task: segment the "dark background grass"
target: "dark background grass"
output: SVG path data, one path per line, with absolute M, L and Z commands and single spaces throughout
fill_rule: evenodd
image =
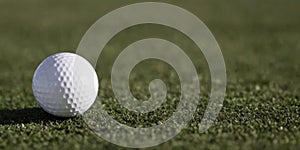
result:
M 300 149 L 300 103 L 299 99 L 300 53 L 300 13 L 298 0 L 251 0 L 231 0 L 227 1 L 209 0 L 204 1 L 193 0 L 183 1 L 175 0 L 173 1 L 163 1 L 183 7 L 198 16 L 209 28 L 217 40 L 222 50 L 227 68 L 228 83 L 226 96 L 223 107 L 214 125 L 205 134 L 199 134 L 197 128 L 207 104 L 207 95 L 209 95 L 209 75 L 205 60 L 197 47 L 182 34 L 172 29 L 163 26 L 153 25 L 142 25 L 132 27 L 118 34 L 105 48 L 96 69 L 101 80 L 99 96 L 112 116 L 122 123 L 134 126 L 139 125 L 150 126 L 169 117 L 176 106 L 176 102 L 180 94 L 178 87 L 180 83 L 174 71 L 167 64 L 157 61 L 145 61 L 138 65 L 131 74 L 131 90 L 136 97 L 145 100 L 149 97 L 148 84 L 151 79 L 160 78 L 164 80 L 168 86 L 168 102 L 164 104 L 167 110 L 159 109 L 154 113 L 156 117 L 149 119 L 136 119 L 136 115 L 120 107 L 117 103 L 110 88 L 109 77 L 110 69 L 115 57 L 129 44 L 137 40 L 147 37 L 157 37 L 167 39 L 179 45 L 192 59 L 197 69 L 201 83 L 201 102 L 194 117 L 189 126 L 173 139 L 153 149 L 257 149 Z M 123 149 L 99 138 L 91 132 L 84 122 L 81 117 L 66 119 L 57 118 L 47 114 L 40 109 L 33 96 L 31 89 L 31 80 L 35 69 L 42 60 L 52 54 L 65 51 L 74 52 L 82 36 L 96 20 L 110 11 L 122 6 L 139 1 L 104 1 L 54 0 L 50 1 L 26 0 L 22 1 L 12 0 L 0 0 L 0 145 L 0 149 L 25 148 L 68 149 Z

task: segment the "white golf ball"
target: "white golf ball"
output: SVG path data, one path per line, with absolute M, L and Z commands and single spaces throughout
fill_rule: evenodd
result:
M 94 69 L 89 62 L 82 57 L 76 54 L 70 53 L 59 53 L 48 57 L 39 65 L 34 74 L 33 78 L 32 87 L 34 95 L 39 105 L 47 112 L 53 115 L 61 117 L 71 117 L 76 115 L 81 114 L 90 108 L 94 102 L 97 96 L 98 90 L 98 80 L 97 75 Z

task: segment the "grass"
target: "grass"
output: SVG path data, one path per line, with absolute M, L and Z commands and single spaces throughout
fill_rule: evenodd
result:
M 112 39 L 105 48 L 96 69 L 101 80 L 99 96 L 106 105 L 106 110 L 115 118 L 122 123 L 133 126 L 139 125 L 150 126 L 168 118 L 176 107 L 176 103 L 180 93 L 178 88 L 179 82 L 177 76 L 169 76 L 169 74 L 175 74 L 171 67 L 159 61 L 146 61 L 138 65 L 131 74 L 131 89 L 134 95 L 145 101 L 149 95 L 146 87 L 151 79 L 159 78 L 165 81 L 169 90 L 167 103 L 164 104 L 169 110 L 159 109 L 154 112 L 153 118 L 147 119 L 141 115 L 132 113 L 118 105 L 110 88 L 109 75 L 112 63 L 121 50 L 129 44 L 144 37 L 154 37 L 165 38 L 179 45 L 191 57 L 198 71 L 202 87 L 201 101 L 193 119 L 187 128 L 170 141 L 150 149 L 296 149 L 300 149 L 300 102 L 299 98 L 300 52 L 299 2 L 295 0 L 279 1 L 281 0 L 253 1 L 235 0 L 224 2 L 215 0 L 205 1 L 190 0 L 185 2 L 181 1 L 165 1 L 182 7 L 196 14 L 212 31 L 221 47 L 227 67 L 228 83 L 224 105 L 214 125 L 205 133 L 199 134 L 197 130 L 197 125 L 201 118 L 206 107 L 209 88 L 209 74 L 204 58 L 197 48 L 188 38 L 172 29 L 163 26 L 153 25 L 143 25 L 132 27 L 122 32 Z M 63 119 L 54 117 L 42 111 L 34 99 L 31 89 L 31 81 L 34 70 L 43 59 L 52 54 L 64 51 L 74 52 L 81 38 L 88 28 L 100 17 L 112 10 L 130 3 L 140 1 L 93 1 L 85 2 L 77 0 L 55 1 L 40 1 L 34 0 L 18 1 L 0 0 L 0 107 L 0 149 L 124 149 L 115 145 L 108 143 L 91 132 L 81 117 Z M 138 120 L 134 117 L 144 118 Z

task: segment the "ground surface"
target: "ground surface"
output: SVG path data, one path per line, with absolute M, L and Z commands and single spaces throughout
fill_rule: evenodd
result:
M 201 120 L 207 101 L 209 78 L 203 57 L 191 41 L 178 32 L 166 27 L 154 25 L 143 25 L 130 28 L 116 36 L 106 47 L 96 70 L 101 78 L 101 85 L 99 95 L 109 113 L 122 123 L 134 126 L 139 125 L 150 126 L 168 118 L 172 111 L 159 110 L 155 112 L 156 117 L 149 119 L 135 119 L 130 112 L 123 109 L 117 104 L 112 92 L 109 88 L 109 69 L 112 65 L 113 59 L 127 45 L 139 39 L 147 37 L 155 37 L 166 38 L 180 45 L 192 59 L 198 71 L 202 86 L 201 101 L 197 112 L 187 128 L 170 141 L 150 149 L 260 149 L 300 149 L 300 101 L 299 97 L 300 55 L 300 38 L 299 1 L 295 0 L 279 1 L 281 0 L 253 1 L 240 0 L 222 1 L 213 0 L 205 1 L 192 0 L 194 1 L 166 1 L 182 7 L 194 13 L 209 27 L 219 43 L 223 53 L 227 68 L 228 84 L 224 105 L 214 125 L 205 133 L 199 134 L 197 130 L 197 123 Z M 56 118 L 42 111 L 34 99 L 31 89 L 31 80 L 35 69 L 42 60 L 51 54 L 64 51 L 75 52 L 80 39 L 89 27 L 100 17 L 112 10 L 130 3 L 126 1 L 92 1 L 88 2 L 67 0 L 63 2 L 56 0 L 42 1 L 28 0 L 22 1 L 0 0 L 0 144 L 0 149 L 23 148 L 34 149 L 124 149 L 100 139 L 88 129 L 81 117 L 66 119 Z M 151 79 L 161 78 L 166 82 L 171 93 L 168 94 L 168 99 L 178 99 L 179 92 L 178 88 L 179 82 L 177 76 L 169 76 L 171 69 L 168 65 L 155 61 L 146 61 L 135 68 L 131 76 L 131 85 L 133 94 L 144 101 L 149 95 L 146 86 Z M 174 109 L 176 106 L 170 104 L 170 110 Z

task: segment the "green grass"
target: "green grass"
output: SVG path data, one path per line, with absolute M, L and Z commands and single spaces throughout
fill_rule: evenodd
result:
M 151 79 L 160 78 L 166 82 L 169 91 L 167 103 L 163 103 L 169 110 L 159 109 L 154 112 L 153 118 L 147 119 L 141 115 L 130 112 L 118 105 L 110 88 L 109 75 L 114 58 L 129 44 L 139 39 L 147 37 L 158 37 L 167 39 L 177 44 L 186 51 L 193 61 L 197 69 L 201 83 L 201 101 L 193 118 L 188 127 L 170 141 L 149 149 L 279 149 L 300 149 L 300 101 L 299 97 L 300 55 L 300 38 L 299 1 L 295 0 L 282 1 L 278 0 L 254 1 L 239 0 L 225 1 L 210 0 L 204 1 L 165 1 L 182 7 L 196 14 L 211 30 L 215 36 L 222 50 L 227 67 L 228 83 L 224 105 L 217 119 L 209 130 L 202 134 L 198 133 L 197 125 L 200 121 L 206 106 L 209 93 L 209 78 L 208 69 L 204 58 L 195 45 L 186 37 L 177 31 L 163 26 L 153 25 L 142 25 L 133 27 L 121 32 L 109 42 L 99 60 L 97 71 L 101 81 L 99 96 L 106 105 L 106 110 L 115 118 L 122 123 L 133 126 L 141 125 L 150 126 L 167 119 L 175 108 L 180 94 L 178 87 L 180 83 L 177 77 L 168 74 L 175 74 L 171 67 L 159 61 L 146 61 L 137 66 L 131 74 L 131 90 L 136 97 L 145 100 L 149 97 L 148 84 Z M 86 2 L 77 0 L 73 1 L 69 0 L 62 2 L 58 0 L 50 1 L 27 0 L 23 1 L 12 0 L 0 1 L 0 145 L 0 149 L 100 149 L 124 149 L 115 145 L 108 143 L 91 132 L 81 117 L 63 119 L 54 117 L 46 113 L 39 107 L 34 98 L 31 89 L 31 80 L 35 69 L 42 60 L 52 54 L 65 51 L 75 52 L 80 39 L 89 27 L 100 17 L 112 10 L 130 3 L 140 1 L 92 1 Z M 145 73 L 141 74 L 142 69 Z

